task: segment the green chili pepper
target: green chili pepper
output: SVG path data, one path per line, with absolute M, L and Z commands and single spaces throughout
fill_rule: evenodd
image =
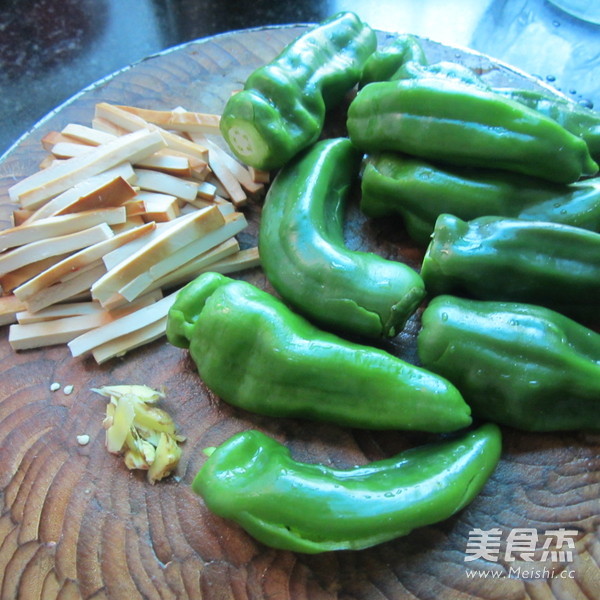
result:
M 465 294 L 479 299 L 527 302 L 570 312 L 585 307 L 596 309 L 600 306 L 600 234 L 575 227 L 553 223 L 494 217 L 483 217 L 467 222 L 444 213 L 437 220 L 431 242 L 426 252 L 421 270 L 428 292 L 435 295 L 450 293 Z
M 443 379 L 378 349 L 348 342 L 334 335 L 321 331 L 286 307 L 280 300 L 246 282 L 232 280 L 215 272 L 202 275 L 182 289 L 168 315 L 167 336 L 172 344 L 188 348 L 204 384 L 226 402 L 249 411 L 272 416 L 295 417 L 333 422 L 346 426 L 377 429 L 412 429 L 435 432 L 455 430 L 470 425 L 469 409 L 455 388 Z
M 360 82 L 361 87 L 369 83 L 397 79 L 396 74 L 400 68 L 409 63 L 421 66 L 427 65 L 427 61 L 426 56 L 419 42 L 413 35 L 405 34 L 401 34 L 394 38 L 384 47 L 374 52 L 367 60 L 365 64 Z
M 349 250 L 344 243 L 343 219 L 346 199 L 351 185 L 357 178 L 360 156 L 347 138 L 338 138 L 319 141 L 280 171 L 269 189 L 261 216 L 259 243 L 261 263 L 269 281 L 278 293 L 297 310 L 320 325 L 344 332 L 374 337 L 393 336 L 399 332 L 425 296 L 424 282 L 415 270 L 402 263 L 385 259 L 375 254 Z
M 435 297 L 423 313 L 423 327 L 418 336 L 418 352 L 423 365 L 455 382 L 478 417 L 525 430 L 542 431 L 600 428 L 600 335 L 559 313 L 542 307 L 525 304 L 469 300 L 448 296 Z
M 448 213 L 465 220 L 469 220 L 488 215 L 561 223 L 600 232 L 600 178 L 565 185 L 555 184 L 520 174 L 497 170 L 450 166 L 430 162 L 393 152 L 382 152 L 367 157 L 362 170 L 362 182 L 361 209 L 367 216 L 375 218 L 398 214 L 404 218 L 410 235 L 420 245 L 428 244 L 437 218 L 443 213 Z
M 429 65 L 425 54 L 416 36 L 403 34 L 395 38 L 385 47 L 374 52 L 366 61 L 359 87 L 363 87 L 369 83 L 402 79 L 440 77 L 444 78 L 457 79 L 465 83 L 477 86 L 483 89 L 489 89 L 488 85 L 469 67 L 449 61 L 442 61 Z
M 549 117 L 561 125 L 566 129 L 586 142 L 592 156 L 596 160 L 600 159 L 600 113 L 583 106 L 576 102 L 569 99 L 550 95 L 539 91 L 510 88 L 496 88 L 496 92 L 504 95 Z
M 440 62 L 424 66 L 413 62 L 409 62 L 403 65 L 394 75 L 394 79 L 413 79 L 446 78 L 452 80 L 457 80 L 468 85 L 472 85 L 484 90 L 490 90 L 489 86 L 469 67 L 449 61 L 440 61 Z
M 586 143 L 551 119 L 502 95 L 487 91 L 455 79 L 432 77 L 369 84 L 359 91 L 349 108 L 347 123 L 350 138 L 359 149 L 369 152 L 391 150 L 403 152 L 430 160 L 437 160 L 457 165 L 493 168 L 518 172 L 561 183 L 574 182 L 583 175 L 594 175 L 599 168 L 590 156 Z
M 256 539 L 269 546 L 306 553 L 365 548 L 408 534 L 414 529 L 444 520 L 464 508 L 477 496 L 496 467 L 501 451 L 501 434 L 496 425 L 486 424 L 457 438 L 413 448 L 394 457 L 345 470 L 295 461 L 287 448 L 259 431 L 250 430 L 237 434 L 215 449 L 192 482 L 193 490 L 203 498 L 208 508 L 218 515 L 235 521 Z
M 345 12 L 332 17 L 293 41 L 270 63 L 256 70 L 248 77 L 243 90 L 230 98 L 224 108 L 220 123 L 222 133 L 233 153 L 246 164 L 262 169 L 273 169 L 282 166 L 300 150 L 316 141 L 323 127 L 326 110 L 339 103 L 347 92 L 359 81 L 365 61 L 376 48 L 377 41 L 374 31 L 353 13 Z
M 411 212 L 405 211 L 402 215 L 405 228 L 409 236 L 416 242 L 422 246 L 428 246 L 432 232 L 432 227 L 431 223 Z

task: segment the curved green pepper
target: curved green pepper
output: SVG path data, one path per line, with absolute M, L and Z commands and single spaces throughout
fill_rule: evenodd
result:
M 588 146 L 590 153 L 595 160 L 600 160 L 600 113 L 587 108 L 572 100 L 549 95 L 539 91 L 510 88 L 495 88 L 496 92 L 502 94 L 551 118 L 573 134 L 583 139 Z
M 469 300 L 446 296 L 437 296 L 423 312 L 423 327 L 418 336 L 419 357 L 425 366 L 453 381 L 464 395 L 478 417 L 525 430 L 544 431 L 600 428 L 600 335 L 557 312 L 534 305 Z
M 456 438 L 411 449 L 391 458 L 345 470 L 295 461 L 286 447 L 260 432 L 251 430 L 237 434 L 215 449 L 194 479 L 192 487 L 204 500 L 209 509 L 220 516 L 234 520 L 256 539 L 272 547 L 306 553 L 365 548 L 408 534 L 414 529 L 444 520 L 461 510 L 476 497 L 497 465 L 501 451 L 501 433 L 495 425 L 487 424 Z
M 252 412 L 278 417 L 295 417 L 333 422 L 346 426 L 376 429 L 411 429 L 435 432 L 457 430 L 470 424 L 469 409 L 456 389 L 443 379 L 378 349 L 351 343 L 318 329 L 286 307 L 280 300 L 246 282 L 233 280 L 215 273 L 205 273 L 182 289 L 168 315 L 167 337 L 174 345 L 188 347 L 204 383 L 226 402 Z
M 365 61 L 376 48 L 377 40 L 372 29 L 351 12 L 344 12 L 332 17 L 293 41 L 271 62 L 253 72 L 248 78 L 242 91 L 232 96 L 225 105 L 220 122 L 221 131 L 231 150 L 244 163 L 260 169 L 273 169 L 282 166 L 303 148 L 313 143 L 319 136 L 323 127 L 326 110 L 339 103 L 347 92 L 359 81 Z
M 522 173 L 561 183 L 574 182 L 583 175 L 594 175 L 599 167 L 591 158 L 586 143 L 551 119 L 502 95 L 451 78 L 433 77 L 368 84 L 360 91 L 349 106 L 347 125 L 350 138 L 358 148 L 368 152 L 391 150 L 403 152 L 430 160 L 436 160 L 458 165 L 494 168 Z
M 319 141 L 279 172 L 268 191 L 261 217 L 259 244 L 261 263 L 269 281 L 280 295 L 296 309 L 320 325 L 342 331 L 371 337 L 394 336 L 399 332 L 425 296 L 424 282 L 415 270 L 402 263 L 385 259 L 375 254 L 349 250 L 344 243 L 343 218 L 346 198 L 351 185 L 357 177 L 360 157 L 348 139 L 338 138 Z
M 467 222 L 445 213 L 438 218 L 432 239 L 423 260 L 422 273 L 428 292 L 435 295 L 449 293 L 466 294 L 479 299 L 527 302 L 570 312 L 578 308 L 588 307 L 597 309 L 600 305 L 600 234 L 575 227 L 547 222 L 493 217 L 483 217 Z
M 396 74 L 400 68 L 409 63 L 421 66 L 427 65 L 427 60 L 424 51 L 415 36 L 407 34 L 401 34 L 391 40 L 388 45 L 374 52 L 367 60 L 364 66 L 360 84 L 361 88 L 369 83 L 397 79 Z
M 396 213 L 404 218 L 409 234 L 420 245 L 428 245 L 437 218 L 443 213 L 448 213 L 466 221 L 488 215 L 561 223 L 600 232 L 600 178 L 567 185 L 554 184 L 516 173 L 496 170 L 459 167 L 436 164 L 395 152 L 382 152 L 367 157 L 363 166 L 361 186 L 361 209 L 367 216 L 377 218 Z

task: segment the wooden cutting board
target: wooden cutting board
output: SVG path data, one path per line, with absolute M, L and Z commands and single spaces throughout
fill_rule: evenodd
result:
M 495 599 L 499 600 L 600 598 L 600 457 L 600 438 L 584 434 L 527 434 L 505 429 L 502 461 L 479 497 L 456 517 L 371 549 L 309 556 L 270 549 L 254 541 L 235 525 L 210 514 L 189 486 L 205 458 L 201 451 L 248 427 L 258 428 L 289 445 L 295 458 L 344 467 L 382 458 L 426 440 L 426 435 L 350 430 L 329 425 L 253 416 L 223 404 L 203 387 L 186 352 L 169 346 L 164 339 L 99 367 L 92 359 L 73 359 L 65 346 L 14 353 L 7 343 L 7 327 L 0 330 L 0 596 L 3 600 L 70 598 L 125 600 L 143 599 L 268 599 L 272 600 Z M 199 111 L 220 112 L 225 101 L 253 69 L 269 60 L 305 28 L 288 26 L 227 34 L 188 44 L 144 60 L 87 89 L 49 115 L 11 149 L 0 163 L 0 219 L 6 227 L 11 210 L 6 190 L 17 180 L 34 172 L 45 154 L 39 142 L 44 134 L 72 122 L 89 124 L 97 101 L 163 109 L 180 106 Z M 140 473 L 128 472 L 121 460 L 105 451 L 102 424 L 106 401 L 90 389 L 115 383 L 142 383 L 166 390 L 165 406 L 187 437 L 178 475 L 151 487 Z M 351 247 L 373 250 L 418 266 L 423 253 L 411 245 L 396 222 L 382 228 L 361 218 L 354 204 L 349 213 L 347 237 Z M 524 529 L 541 537 L 560 528 L 576 531 L 572 555 L 553 562 L 511 561 L 509 536 Z M 484 56 L 422 40 L 430 62 L 442 59 L 464 62 L 496 85 L 537 86 L 535 81 Z M 465 561 L 467 545 L 475 529 L 499 529 L 500 549 L 491 560 Z M 419 325 L 417 315 L 388 349 L 410 360 L 416 360 L 414 344 Z M 251 226 L 240 238 L 245 245 L 255 241 L 261 201 L 254 202 L 246 209 Z M 243 276 L 268 290 L 263 273 L 257 268 Z M 75 386 L 72 394 L 49 391 L 52 381 Z M 78 434 L 89 434 L 91 443 L 82 447 L 76 442 Z M 501 571 L 502 578 L 491 580 L 478 572 Z M 341 125 L 334 115 L 331 132 Z M 379 33 L 382 42 L 390 34 Z

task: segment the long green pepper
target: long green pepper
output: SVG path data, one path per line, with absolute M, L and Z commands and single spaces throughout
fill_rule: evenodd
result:
M 425 79 L 438 78 L 458 81 L 468 85 L 474 86 L 482 90 L 490 90 L 489 86 L 468 67 L 460 64 L 449 61 L 442 61 L 429 65 L 422 66 L 412 61 L 402 65 L 394 75 L 394 79 Z
M 596 161 L 600 160 L 600 113 L 587 108 L 572 100 L 550 95 L 540 91 L 526 90 L 511 88 L 495 88 L 494 91 L 504 95 L 547 116 L 575 135 L 583 139 L 588 146 L 591 155 Z
M 273 61 L 253 72 L 246 81 L 243 91 L 233 95 L 225 105 L 220 122 L 221 131 L 232 152 L 244 163 L 257 168 L 269 170 L 281 167 L 301 150 L 317 140 L 323 128 L 326 110 L 338 104 L 359 81 L 364 64 L 376 47 L 377 41 L 374 31 L 352 12 L 342 12 L 315 27 L 289 44 Z
M 520 303 L 472 300 L 445 295 L 433 299 L 423 313 L 422 320 L 423 326 L 417 338 L 419 358 L 426 367 L 451 380 L 461 391 L 477 417 L 524 430 L 547 431 L 600 428 L 600 335 L 559 313 L 539 306 Z
M 278 293 L 297 310 L 321 326 L 341 332 L 371 337 L 390 337 L 398 334 L 425 296 L 423 280 L 414 269 L 403 263 L 385 259 L 373 253 L 352 251 L 345 246 L 343 229 L 345 208 L 350 187 L 357 178 L 360 156 L 347 138 L 321 140 L 281 170 L 270 187 L 262 211 L 259 235 L 259 247 L 262 266 L 269 281 Z
M 482 169 L 444 165 L 394 152 L 381 152 L 367 157 L 362 170 L 361 189 L 361 211 L 369 217 L 379 218 L 394 214 L 401 215 L 410 235 L 419 245 L 428 245 L 437 219 L 442 213 L 448 213 L 466 221 L 488 215 L 561 223 L 600 232 L 600 178 L 586 180 L 568 185 L 555 184 L 520 174 L 492 169 Z
M 416 37 L 408 34 L 401 34 L 392 39 L 386 46 L 373 52 L 364 65 L 362 76 L 360 82 L 360 87 L 363 87 L 369 83 L 392 80 L 397 78 L 398 71 L 406 64 L 413 64 L 422 67 L 427 65 L 426 55 Z
M 457 79 L 437 77 L 411 79 L 372 83 L 360 90 L 348 109 L 347 127 L 351 139 L 358 148 L 367 152 L 389 150 L 402 152 L 430 160 L 437 160 L 456 165 L 495 168 L 522 173 L 560 183 L 571 183 L 586 175 L 594 175 L 599 169 L 591 157 L 585 142 L 548 117 L 509 98 L 477 87 Z
M 501 300 L 533 303 L 571 313 L 592 309 L 595 313 L 600 306 L 600 234 L 575 227 L 554 223 L 494 217 L 482 217 L 468 222 L 444 213 L 437 220 L 432 238 L 423 260 L 421 273 L 430 294 L 449 294 L 465 295 L 484 300 Z
M 471 424 L 470 410 L 456 389 L 444 379 L 375 348 L 352 343 L 316 328 L 273 296 L 244 281 L 237 281 L 215 273 L 205 273 L 182 289 L 168 315 L 167 338 L 174 345 L 188 349 L 204 383 L 226 402 L 249 411 L 270 416 L 303 418 L 331 422 L 345 426 L 375 429 L 399 429 L 444 432 L 456 430 Z
M 210 510 L 220 516 L 234 520 L 256 539 L 271 547 L 306 553 L 316 553 L 338 550 L 359 550 L 410 533 L 413 529 L 438 522 L 448 518 L 468 505 L 482 489 L 500 459 L 501 435 L 496 425 L 488 424 L 453 439 L 405 451 L 394 457 L 345 470 L 294 461 L 286 447 L 258 431 L 246 431 L 232 437 L 214 450 L 195 478 L 192 487 L 202 497 Z
M 429 64 L 425 54 L 418 40 L 414 35 L 402 34 L 393 39 L 384 47 L 375 51 L 366 61 L 359 87 L 363 87 L 369 83 L 406 79 L 439 77 L 444 78 L 457 79 L 466 83 L 485 89 L 490 89 L 469 67 L 449 61 L 445 61 Z

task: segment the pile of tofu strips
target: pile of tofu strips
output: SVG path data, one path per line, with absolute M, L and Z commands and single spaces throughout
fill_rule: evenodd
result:
M 15 207 L 12 227 L 0 231 L 0 324 L 9 326 L 9 342 L 15 351 L 66 343 L 73 356 L 92 355 L 99 364 L 161 337 L 165 332 L 168 312 L 180 287 L 205 271 L 229 273 L 260 265 L 257 247 L 241 249 L 236 237 L 248 224 L 240 208 L 253 196 L 262 194 L 270 174 L 256 171 L 236 161 L 219 142 L 219 116 L 177 109 L 166 111 L 98 103 L 90 126 L 73 123 L 44 137 L 42 143 L 48 154 L 37 172 L 9 187 L 9 199 Z

